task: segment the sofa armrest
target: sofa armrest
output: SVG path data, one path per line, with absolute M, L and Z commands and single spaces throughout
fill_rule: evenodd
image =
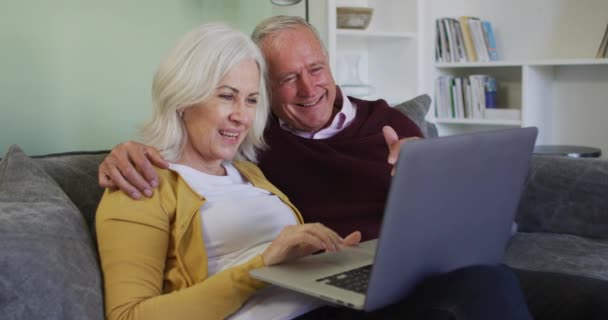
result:
M 521 232 L 543 232 L 560 233 L 599 238 L 608 238 L 608 161 L 603 159 L 580 159 L 564 157 L 546 156 L 533 156 L 528 178 L 518 210 L 516 220 Z

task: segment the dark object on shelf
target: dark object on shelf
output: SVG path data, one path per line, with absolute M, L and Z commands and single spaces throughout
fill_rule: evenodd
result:
M 576 158 L 597 158 L 601 156 L 601 149 L 593 147 L 582 146 L 562 145 L 537 145 L 534 149 L 533 153 L 539 155 L 565 156 Z

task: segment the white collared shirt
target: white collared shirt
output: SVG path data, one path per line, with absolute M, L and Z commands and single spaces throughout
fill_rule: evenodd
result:
M 347 96 L 342 93 L 343 101 L 342 107 L 339 113 L 337 113 L 330 125 L 316 132 L 311 132 L 301 131 L 291 127 L 284 121 L 279 118 L 279 123 L 281 128 L 297 136 L 308 139 L 326 139 L 334 136 L 349 126 L 355 118 L 356 114 L 356 105 L 349 100 Z

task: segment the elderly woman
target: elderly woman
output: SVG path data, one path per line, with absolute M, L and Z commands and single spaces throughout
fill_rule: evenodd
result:
M 170 164 L 169 170 L 157 170 L 160 180 L 158 189 L 150 199 L 134 201 L 121 191 L 106 190 L 97 212 L 96 225 L 105 289 L 106 315 L 108 319 L 216 319 L 231 316 L 235 318 L 293 318 L 318 307 L 321 303 L 317 300 L 272 287 L 262 290 L 266 284 L 249 277 L 249 270 L 275 264 L 321 250 L 335 251 L 344 245 L 357 244 L 361 233 L 355 232 L 344 239 L 321 224 L 302 224 L 302 218 L 289 199 L 268 181 L 254 164 L 257 150 L 264 147 L 263 134 L 269 109 L 264 81 L 265 62 L 258 48 L 246 35 L 220 24 L 206 24 L 186 34 L 162 62 L 153 80 L 153 117 L 142 129 L 143 141 L 159 149 Z

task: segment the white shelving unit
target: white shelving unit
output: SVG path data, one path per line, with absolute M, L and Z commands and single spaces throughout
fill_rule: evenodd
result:
M 608 21 L 608 0 L 510 0 L 430 0 L 423 3 L 419 10 L 422 23 L 418 33 L 423 47 L 421 55 L 426 58 L 421 75 L 422 91 L 434 95 L 434 80 L 442 74 L 461 76 L 484 73 L 494 76 L 499 84 L 499 106 L 521 109 L 520 121 L 473 120 L 465 119 L 435 119 L 431 114 L 430 119 L 438 123 L 440 136 L 503 127 L 535 126 L 539 128 L 538 144 L 569 144 L 599 147 L 608 155 L 608 59 L 593 59 Z M 465 16 L 476 16 L 492 22 L 501 61 L 481 63 L 434 63 L 435 18 Z
M 327 0 L 327 46 L 330 58 L 330 64 L 337 84 L 342 85 L 350 83 L 353 63 L 345 62 L 357 55 L 359 63 L 355 65 L 361 83 L 373 87 L 373 93 L 361 97 L 367 99 L 383 98 L 391 104 L 396 104 L 412 98 L 421 92 L 419 75 L 421 70 L 421 65 L 418 59 L 421 50 L 419 34 L 418 4 L 421 0 Z M 370 7 L 374 9 L 370 24 L 366 30 L 348 29 L 337 29 L 336 24 L 337 17 L 336 12 L 336 7 Z

